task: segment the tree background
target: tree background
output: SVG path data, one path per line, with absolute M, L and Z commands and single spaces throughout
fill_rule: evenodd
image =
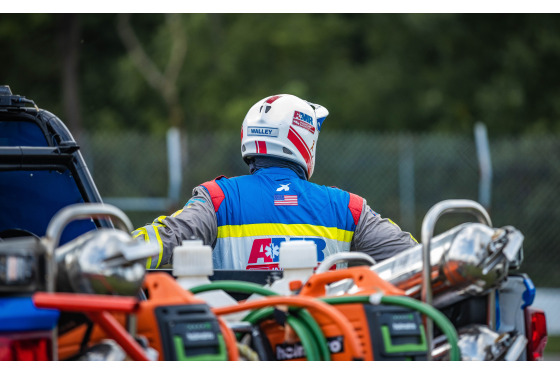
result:
M 102 14 L 0 14 L 0 82 L 59 116 L 77 138 L 102 197 L 160 197 L 168 195 L 166 132 L 173 126 L 181 129 L 185 154 L 180 205 L 187 201 L 193 186 L 222 174 L 230 176 L 248 172 L 239 154 L 239 130 L 248 108 L 260 99 L 273 94 L 290 93 L 325 106 L 330 111 L 317 146 L 317 168 L 312 180 L 320 184 L 334 185 L 365 197 L 376 211 L 395 220 L 419 239 L 420 225 L 429 208 L 441 200 L 453 198 L 477 199 L 479 174 L 472 125 L 481 120 L 488 128 L 494 169 L 491 214 L 495 226 L 513 225 L 525 234 L 525 269 L 538 286 L 560 287 L 558 243 L 560 239 L 560 79 L 560 16 L 555 14 L 274 14 L 206 13 L 186 14 Z M 158 216 L 174 212 L 170 206 L 168 212 L 125 211 L 137 227 Z
M 385 132 L 402 131 L 421 132 L 471 133 L 473 123 L 481 119 L 487 124 L 490 136 L 499 134 L 558 133 L 560 129 L 560 17 L 555 14 L 197 14 L 175 14 L 172 21 L 166 14 L 133 14 L 128 22 L 145 54 L 159 73 L 161 86 L 179 46 L 186 50 L 170 77 L 172 94 L 164 94 L 165 89 L 154 85 L 139 68 L 119 32 L 120 14 L 0 14 L 0 84 L 9 84 L 14 93 L 23 95 L 55 113 L 79 136 L 80 131 L 135 129 L 148 133 L 163 134 L 174 121 L 190 133 L 239 128 L 248 107 L 261 98 L 275 93 L 291 93 L 326 106 L 331 111 L 325 129 Z

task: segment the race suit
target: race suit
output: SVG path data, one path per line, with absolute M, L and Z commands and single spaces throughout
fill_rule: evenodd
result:
M 310 240 L 316 243 L 318 263 L 331 254 L 344 251 L 359 251 L 367 254 L 377 261 L 381 261 L 417 244 L 414 238 L 408 233 L 403 231 L 389 219 L 383 219 L 368 206 L 365 199 L 337 188 L 318 185 L 301 178 L 292 170 L 278 167 L 258 169 L 251 175 L 232 178 L 220 177 L 196 187 L 191 198 L 182 209 L 169 216 L 160 216 L 151 224 L 135 230 L 132 236 L 159 243 L 160 255 L 147 259 L 147 268 L 153 269 L 172 262 L 172 252 L 174 247 L 181 245 L 183 240 L 196 238 L 213 247 L 213 269 L 243 270 L 248 269 L 278 269 L 280 243 L 286 240 Z

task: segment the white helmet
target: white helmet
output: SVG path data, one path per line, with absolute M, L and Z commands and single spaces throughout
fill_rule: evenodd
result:
M 293 161 L 302 166 L 307 173 L 309 179 L 314 171 L 316 145 L 321 125 L 329 113 L 327 109 L 317 104 L 311 103 L 289 94 L 282 94 L 264 98 L 251 107 L 244 120 L 241 132 L 241 151 L 243 159 L 246 163 L 253 156 L 274 156 Z

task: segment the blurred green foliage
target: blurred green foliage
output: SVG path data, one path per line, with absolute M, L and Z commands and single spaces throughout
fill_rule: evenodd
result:
M 401 221 L 399 163 L 403 147 L 400 136 L 414 139 L 414 170 L 415 224 L 404 228 L 418 236 L 421 218 L 434 203 L 449 198 L 477 199 L 478 166 L 472 136 L 473 124 L 480 120 L 487 125 L 490 137 L 494 175 L 491 214 L 496 226 L 512 224 L 526 235 L 526 269 L 538 284 L 558 287 L 556 245 L 558 241 L 559 191 L 560 75 L 560 16 L 555 14 L 181 14 L 179 32 L 186 34 L 187 52 L 175 84 L 182 113 L 186 163 L 182 193 L 187 199 L 193 186 L 222 174 L 233 176 L 248 172 L 239 155 L 239 128 L 249 107 L 261 98 L 278 93 L 291 93 L 326 106 L 330 112 L 317 151 L 318 167 L 312 181 L 336 186 L 364 196 L 380 214 Z M 151 86 L 136 65 L 118 32 L 118 14 L 0 14 L 0 84 L 8 84 L 14 93 L 26 96 L 62 119 L 78 139 L 103 196 L 161 197 L 167 194 L 165 134 L 170 125 L 169 108 L 161 94 Z M 132 14 L 130 23 L 146 54 L 162 72 L 168 64 L 176 36 L 166 21 L 166 14 Z M 78 67 L 73 79 L 79 93 L 79 108 L 68 108 L 63 73 L 68 67 L 63 51 L 77 50 Z M 77 110 L 87 137 L 80 138 L 68 110 Z M 77 21 L 78 43 L 69 46 L 70 21 Z M 142 225 L 157 216 L 150 212 L 143 216 L 132 214 L 134 222 Z
M 553 14 L 181 14 L 182 30 L 187 36 L 187 52 L 177 83 L 180 104 L 184 113 L 183 128 L 188 132 L 238 129 L 248 108 L 262 97 L 278 93 L 291 93 L 326 106 L 332 112 L 325 125 L 338 130 L 389 132 L 395 131 L 464 133 L 471 135 L 473 123 L 480 120 L 487 124 L 490 135 L 560 132 L 560 16 Z M 167 108 L 161 96 L 147 82 L 133 63 L 117 31 L 117 14 L 79 14 L 79 65 L 76 79 L 80 94 L 80 111 L 84 129 L 88 131 L 129 129 L 162 135 L 169 126 Z M 0 84 L 9 84 L 13 92 L 33 99 L 40 106 L 56 113 L 65 121 L 61 80 L 61 47 L 68 18 L 57 14 L 1 14 L 0 19 Z M 166 26 L 164 14 L 133 14 L 130 23 L 147 54 L 162 71 L 169 58 L 173 35 Z

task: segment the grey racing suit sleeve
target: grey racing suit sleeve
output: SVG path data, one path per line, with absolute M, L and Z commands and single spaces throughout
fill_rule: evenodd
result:
M 418 244 L 414 238 L 410 233 L 403 231 L 391 220 L 387 218 L 383 218 L 372 210 L 367 204 L 364 198 L 361 214 L 353 236 L 350 250 L 353 251 L 363 252 L 369 255 L 378 262 L 382 261 Z
M 160 266 L 172 263 L 173 249 L 177 246 L 181 245 L 182 241 L 195 238 L 202 241 L 206 245 L 213 245 L 217 236 L 217 219 L 210 195 L 204 187 L 200 186 L 193 189 L 192 198 L 187 202 L 183 208 L 168 216 L 161 216 L 157 218 L 150 224 L 139 228 L 132 233 L 133 237 L 157 243 L 160 249 L 158 255 L 148 259 L 146 266 L 149 269 L 159 268 Z

